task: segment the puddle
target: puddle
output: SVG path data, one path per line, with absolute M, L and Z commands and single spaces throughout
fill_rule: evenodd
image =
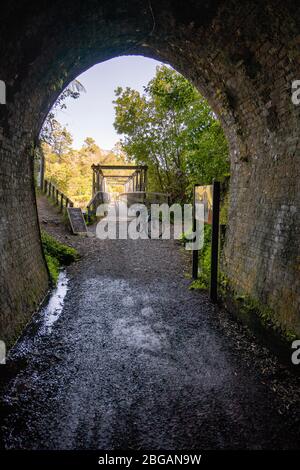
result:
M 23 334 L 8 354 L 9 359 L 16 359 L 14 358 L 25 356 L 34 350 L 35 341 L 41 336 L 50 334 L 53 326 L 60 316 L 62 312 L 64 304 L 64 300 L 68 290 L 68 284 L 69 280 L 64 269 L 59 273 L 59 276 L 56 288 L 52 291 L 47 304 L 34 316 L 26 328 Z
M 48 303 L 45 307 L 41 310 L 40 315 L 42 322 L 41 329 L 40 333 L 48 334 L 51 333 L 52 328 L 54 324 L 58 319 L 63 309 L 64 303 L 64 299 L 67 293 L 68 287 L 68 279 L 65 271 L 61 271 L 59 275 L 58 281 L 57 285 L 55 289 L 52 293 Z

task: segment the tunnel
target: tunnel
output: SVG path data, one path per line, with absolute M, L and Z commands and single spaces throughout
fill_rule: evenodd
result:
M 269 315 L 273 323 L 284 331 L 300 334 L 300 259 L 299 236 L 300 176 L 299 153 L 300 108 L 291 99 L 293 81 L 300 79 L 300 6 L 292 1 L 185 0 L 132 0 L 125 2 L 121 0 L 50 1 L 10 0 L 1 3 L 1 31 L 0 78 L 6 85 L 6 104 L 0 104 L 0 215 L 0 278 L 0 337 L 11 344 L 44 298 L 48 289 L 48 274 L 41 246 L 34 187 L 33 154 L 44 119 L 62 90 L 77 76 L 95 64 L 123 55 L 142 55 L 168 63 L 192 82 L 208 101 L 221 122 L 229 143 L 231 163 L 231 177 L 229 219 L 222 262 L 222 269 L 233 294 L 254 298 Z

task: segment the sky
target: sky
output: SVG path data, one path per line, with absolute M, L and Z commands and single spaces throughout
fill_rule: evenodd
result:
M 79 99 L 70 99 L 66 100 L 67 109 L 58 111 L 56 116 L 60 123 L 67 126 L 68 131 L 72 134 L 74 140 L 73 144 L 74 148 L 80 148 L 86 137 L 92 137 L 101 148 L 107 150 L 112 149 L 120 137 L 116 132 L 113 126 L 114 118 L 114 106 L 112 102 L 114 99 L 114 90 L 119 86 L 124 87 L 128 86 L 137 90 L 143 93 L 143 87 L 154 77 L 156 69 L 160 62 L 140 56 L 122 56 L 96 65 L 91 68 L 79 76 L 78 79 L 86 89 L 86 93 L 82 93 Z

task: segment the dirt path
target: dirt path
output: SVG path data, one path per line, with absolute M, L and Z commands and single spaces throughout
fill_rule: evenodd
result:
M 173 241 L 100 241 L 96 239 L 81 239 L 71 236 L 55 222 L 57 214 L 43 199 L 39 204 L 42 219 L 48 222 L 42 226 L 62 240 L 75 246 L 82 252 L 82 260 L 66 269 L 66 278 L 61 279 L 59 292 L 52 299 L 54 305 L 66 293 L 60 314 L 50 318 L 46 308 L 36 316 L 24 335 L 11 353 L 9 362 L 10 378 L 7 383 L 4 398 L 6 416 L 3 430 L 5 448 L 48 449 L 146 449 L 285 448 L 299 448 L 299 409 L 297 380 L 271 357 L 267 350 L 260 347 L 223 312 L 211 305 L 206 295 L 188 290 L 189 282 L 186 276 L 189 259 Z

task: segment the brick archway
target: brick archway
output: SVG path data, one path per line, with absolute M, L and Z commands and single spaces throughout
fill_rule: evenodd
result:
M 0 201 L 1 219 L 0 233 L 1 279 L 0 291 L 1 337 L 10 341 L 42 299 L 48 286 L 47 274 L 41 250 L 35 203 L 32 170 L 32 150 L 43 120 L 54 101 L 67 83 L 94 64 L 122 54 L 141 54 L 168 62 L 193 82 L 207 99 L 221 120 L 230 144 L 232 177 L 229 227 L 227 234 L 224 264 L 229 281 L 235 291 L 248 295 L 271 308 L 275 319 L 283 327 L 300 333 L 299 218 L 299 126 L 300 108 L 291 103 L 291 81 L 300 78 L 299 32 L 299 7 L 292 1 L 241 2 L 237 0 L 209 1 L 133 0 L 126 2 L 120 0 L 52 1 L 10 0 L 1 5 L 2 30 L 1 35 L 0 78 L 7 85 L 7 106 L 0 106 L 0 129 L 1 155 L 0 159 L 1 195 Z

